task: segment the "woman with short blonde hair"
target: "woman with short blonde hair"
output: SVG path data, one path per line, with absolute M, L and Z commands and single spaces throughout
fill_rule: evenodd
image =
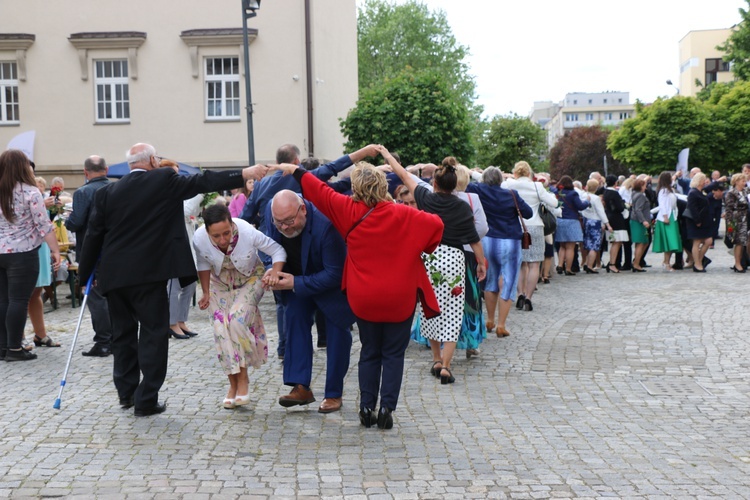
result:
M 727 228 L 726 230 L 734 245 L 734 252 L 735 264 L 731 269 L 735 272 L 743 273 L 747 271 L 742 265 L 742 257 L 743 249 L 748 246 L 748 227 L 747 223 L 748 215 L 748 190 L 746 186 L 747 178 L 745 174 L 739 173 L 732 176 L 730 184 L 731 188 L 727 193 L 725 197 L 725 217 Z

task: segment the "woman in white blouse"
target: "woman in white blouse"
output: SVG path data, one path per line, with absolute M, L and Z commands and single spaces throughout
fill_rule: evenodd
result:
M 219 363 L 229 379 L 230 387 L 223 402 L 224 408 L 230 409 L 250 402 L 247 366 L 258 368 L 267 361 L 268 348 L 266 336 L 258 306 L 264 292 L 263 281 L 272 286 L 278 282 L 278 273 L 282 270 L 287 254 L 280 245 L 241 219 L 233 219 L 225 205 L 217 204 L 209 207 L 204 211 L 204 225 L 195 232 L 193 243 L 196 251 L 197 267 L 203 294 L 199 302 L 200 309 L 209 309 L 214 329 L 214 337 Z M 271 256 L 273 265 L 264 281 L 264 267 L 258 256 L 258 249 Z
M 664 253 L 664 258 L 662 266 L 665 270 L 672 271 L 673 269 L 670 264 L 671 255 L 675 252 L 682 252 L 682 242 L 677 221 L 677 198 L 672 188 L 672 176 L 670 172 L 666 171 L 660 174 L 657 187 L 658 195 L 658 212 L 655 220 L 652 253 Z
M 591 205 L 580 213 L 584 218 L 584 237 L 583 246 L 586 253 L 585 257 L 584 271 L 588 274 L 599 274 L 595 267 L 601 247 L 603 229 L 613 230 L 610 225 L 600 197 L 595 194 L 599 187 L 598 181 L 594 179 L 589 179 L 586 185 L 587 197 L 581 199 L 587 199 Z
M 554 195 L 546 190 L 543 184 L 532 180 L 532 173 L 530 165 L 525 160 L 516 163 L 512 171 L 513 176 L 502 183 L 502 188 L 515 190 L 519 195 L 532 209 L 534 215 L 529 219 L 524 219 L 524 223 L 531 236 L 531 246 L 527 249 L 522 249 L 522 262 L 517 286 L 518 294 L 516 309 L 529 311 L 533 310 L 531 299 L 539 279 L 540 264 L 544 259 L 545 242 L 543 222 L 539 214 L 539 205 L 544 204 L 549 211 L 560 213 L 557 209 L 558 201 Z

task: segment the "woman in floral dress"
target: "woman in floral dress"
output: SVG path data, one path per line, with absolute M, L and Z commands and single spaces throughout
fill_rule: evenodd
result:
M 748 214 L 748 199 L 750 192 L 746 187 L 747 177 L 743 174 L 739 173 L 732 176 L 731 181 L 731 188 L 725 196 L 725 219 L 728 233 L 730 234 L 734 245 L 734 251 L 735 265 L 731 268 L 734 272 L 743 273 L 747 271 L 742 265 L 742 258 L 743 250 L 748 244 L 748 226 L 747 222 Z
M 267 339 L 258 306 L 263 294 L 263 284 L 274 285 L 286 259 L 286 254 L 281 246 L 241 219 L 233 219 L 226 206 L 218 204 L 206 209 L 203 216 L 205 225 L 196 231 L 194 239 L 198 269 L 203 295 L 199 302 L 200 310 L 209 308 L 214 328 L 214 337 L 220 365 L 229 379 L 230 387 L 223 402 L 224 408 L 231 409 L 249 402 L 248 366 L 257 368 L 266 362 L 268 351 Z M 271 256 L 273 265 L 264 278 L 263 264 L 258 257 L 258 249 Z

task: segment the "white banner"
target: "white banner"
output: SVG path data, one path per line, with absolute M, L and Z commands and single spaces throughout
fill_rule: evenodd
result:
M 688 175 L 688 166 L 689 148 L 684 148 L 678 155 L 678 161 L 676 167 L 676 171 L 682 171 L 684 177 Z
M 34 153 L 35 131 L 28 131 L 15 136 L 7 145 L 7 149 L 15 149 L 20 150 L 26 154 L 30 161 L 34 161 Z

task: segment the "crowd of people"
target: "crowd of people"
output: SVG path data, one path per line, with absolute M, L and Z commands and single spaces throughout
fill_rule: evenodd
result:
M 277 400 L 283 408 L 312 404 L 313 325 L 327 360 L 324 396 L 319 413 L 341 411 L 355 323 L 362 347 L 359 360 L 359 418 L 362 426 L 392 429 L 403 377 L 405 352 L 411 339 L 430 348 L 429 374 L 445 385 L 457 382 L 451 367 L 457 350 L 465 350 L 467 359 L 481 354 L 480 345 L 488 334 L 509 337 L 508 317 L 511 309 L 534 312 L 532 299 L 539 286 L 550 283 L 552 269 L 562 276 L 648 271 L 648 254 L 662 254 L 662 272 L 686 269 L 705 274 L 722 219 L 727 227 L 723 243 L 734 250 L 734 273 L 745 273 L 748 266 L 748 211 L 750 207 L 750 163 L 728 179 L 713 171 L 710 178 L 698 169 L 661 173 L 655 181 L 648 175 L 616 176 L 593 172 L 581 182 L 565 175 L 555 180 L 521 160 L 505 173 L 501 168 L 470 169 L 448 156 L 439 164 L 401 165 L 398 155 L 379 145 L 370 145 L 327 164 L 301 159 L 298 147 L 286 143 L 277 150 L 276 165 L 256 165 L 240 170 L 181 176 L 176 163 L 158 156 L 153 145 L 138 143 L 126 155 L 131 172 L 118 182 L 109 182 L 105 159 L 93 155 L 84 162 L 85 185 L 69 196 L 56 178 L 49 193 L 22 151 L 8 150 L 0 156 L 0 356 L 5 361 L 33 360 L 38 356 L 23 338 L 27 316 L 31 319 L 36 347 L 59 347 L 44 328 L 42 299 L 45 287 L 54 287 L 61 264 L 60 245 L 68 246 L 67 228 L 73 237 L 80 284 L 95 276 L 88 300 L 95 342 L 85 356 L 114 356 L 113 375 L 121 406 L 143 417 L 166 411 L 158 393 L 166 377 L 169 340 L 196 337 L 186 323 L 198 280 L 202 291 L 198 305 L 211 319 L 218 363 L 230 383 L 220 405 L 229 410 L 250 403 L 248 370 L 267 363 L 269 342 L 258 306 L 265 292 L 273 292 L 278 330 L 277 355 L 283 363 L 283 383 L 292 389 Z M 211 192 L 231 190 L 231 197 L 217 198 L 203 210 Z M 381 157 L 378 167 L 363 160 Z

